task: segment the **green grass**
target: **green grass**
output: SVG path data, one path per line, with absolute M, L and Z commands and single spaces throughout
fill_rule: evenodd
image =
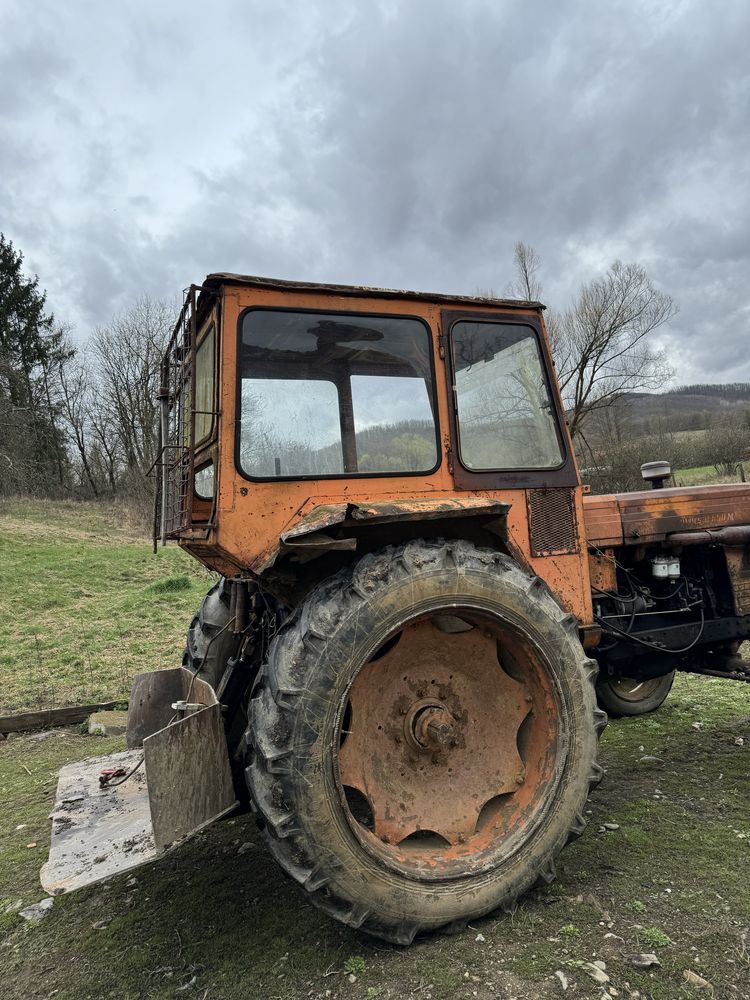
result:
M 741 482 L 739 475 L 727 476 L 718 474 L 714 465 L 695 467 L 674 470 L 674 481 L 679 486 L 696 486 L 720 484 L 737 483 Z
M 5 908 L 20 898 L 25 906 L 43 897 L 37 874 L 46 855 L 57 770 L 66 762 L 119 749 L 122 740 L 88 737 L 71 728 L 44 737 L 20 734 L 0 744 L 0 997 L 9 1000 L 54 996 L 55 1000 L 173 1000 L 260 1000 L 310 998 L 322 1000 L 504 998 L 528 1000 L 562 995 L 554 970 L 564 970 L 576 1000 L 600 1000 L 601 992 L 583 970 L 583 963 L 602 958 L 619 997 L 629 997 L 625 983 L 649 1000 L 683 1000 L 693 994 L 682 978 L 688 968 L 710 981 L 717 997 L 750 998 L 750 962 L 747 945 L 750 925 L 750 823 L 747 794 L 750 765 L 750 686 L 681 675 L 662 711 L 641 719 L 614 721 L 603 734 L 601 758 L 608 774 L 588 805 L 588 829 L 559 857 L 557 881 L 549 888 L 526 896 L 512 915 L 484 917 L 458 936 L 432 936 L 406 950 L 389 947 L 336 924 L 312 907 L 298 888 L 281 876 L 247 813 L 214 825 L 168 856 L 135 872 L 136 886 L 128 886 L 129 874 L 56 900 L 48 918 L 32 927 Z M 167 664 L 178 656 L 185 627 L 207 584 L 180 552 L 169 548 L 153 558 L 146 542 L 100 510 L 81 506 L 32 505 L 7 511 L 0 523 L 3 551 L 13 553 L 15 569 L 1 568 L 17 609 L 29 592 L 51 668 L 70 654 L 84 614 L 103 693 L 120 677 L 113 667 L 126 645 L 132 670 L 156 666 L 161 648 Z M 28 616 L 18 611 L 6 623 L 6 643 L 16 650 L 27 641 Z M 637 971 L 624 956 L 657 948 L 661 967 L 648 972 Z M 129 646 L 129 620 L 148 621 L 140 653 Z M 14 678 L 17 703 L 25 703 L 27 683 Z M 620 829 L 599 834 L 599 826 L 613 820 Z M 179 579 L 190 583 L 157 588 L 152 585 Z M 52 595 L 59 602 L 44 610 L 42 604 Z
M 671 938 L 659 928 L 653 927 L 645 927 L 638 932 L 639 943 L 646 948 L 650 949 L 663 948 L 667 947 L 672 943 Z
M 0 514 L 0 592 L 3 596 L 0 624 L 0 713 L 126 697 L 136 673 L 179 663 L 188 624 L 211 581 L 210 574 L 177 547 L 160 548 L 154 555 L 148 540 L 114 511 L 95 503 L 6 502 Z

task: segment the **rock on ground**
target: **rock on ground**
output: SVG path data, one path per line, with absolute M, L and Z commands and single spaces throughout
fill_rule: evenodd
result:
M 19 912 L 19 916 L 25 920 L 30 921 L 38 921 L 44 918 L 50 911 L 53 905 L 54 901 L 52 897 L 47 897 L 38 903 L 30 905 Z

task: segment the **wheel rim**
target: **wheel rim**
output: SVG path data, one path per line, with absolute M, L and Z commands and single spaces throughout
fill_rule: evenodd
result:
M 563 770 L 559 765 L 566 752 L 561 700 L 551 672 L 531 643 L 497 620 L 472 609 L 452 609 L 450 615 L 443 613 L 414 620 L 392 636 L 358 672 L 341 707 L 337 777 L 349 825 L 360 843 L 381 862 L 412 877 L 434 879 L 481 873 L 506 858 L 530 838 L 546 814 Z
M 640 680 L 632 678 L 613 678 L 608 681 L 612 691 L 621 700 L 633 703 L 639 703 L 656 694 L 664 680 L 663 676 L 644 680 Z

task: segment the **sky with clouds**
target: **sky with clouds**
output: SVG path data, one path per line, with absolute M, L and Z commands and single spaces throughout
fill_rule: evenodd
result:
M 565 307 L 580 285 L 616 258 L 641 262 L 681 309 L 659 340 L 669 348 L 677 381 L 750 381 L 750 3 L 733 0 L 714 5 L 696 0 L 460 0 L 320 0 L 121 3 L 2 0 L 0 15 L 0 228 L 25 254 L 27 268 L 37 273 L 58 318 L 72 322 L 80 340 L 141 293 L 170 298 L 208 272 L 225 270 L 282 277 L 466 293 L 489 287 L 502 294 L 509 281 L 515 240 L 530 243 L 542 257 L 544 296 L 548 304 Z

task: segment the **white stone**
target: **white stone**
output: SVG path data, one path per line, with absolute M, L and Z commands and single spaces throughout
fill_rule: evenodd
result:
M 605 985 L 610 982 L 610 978 L 606 972 L 605 972 L 593 963 L 588 962 L 583 965 L 584 970 L 593 980 L 601 985 Z
M 625 955 L 626 960 L 628 961 L 637 968 L 643 969 L 647 969 L 652 967 L 661 965 L 660 961 L 656 955 L 652 953 L 638 953 L 640 954 Z
M 38 903 L 30 905 L 19 912 L 19 916 L 25 920 L 34 922 L 43 919 L 50 911 L 53 905 L 54 901 L 52 897 L 47 897 Z
M 567 991 L 569 985 L 567 977 L 562 970 L 557 970 L 554 974 L 559 981 L 563 991 Z

